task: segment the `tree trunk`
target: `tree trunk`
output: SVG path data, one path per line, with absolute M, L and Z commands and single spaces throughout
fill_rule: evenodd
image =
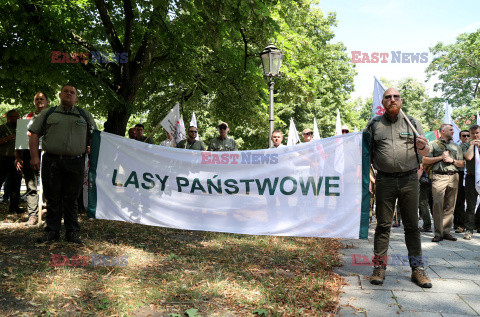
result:
M 104 124 L 104 131 L 122 136 L 125 136 L 126 128 L 130 115 L 129 111 L 123 107 L 107 111 L 108 113 L 107 120 Z

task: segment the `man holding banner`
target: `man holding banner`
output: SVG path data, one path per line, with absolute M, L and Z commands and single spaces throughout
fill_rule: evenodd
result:
M 389 88 L 383 93 L 382 104 L 385 109 L 385 113 L 370 120 L 365 131 L 370 133 L 370 158 L 377 173 L 375 181 L 376 185 L 377 208 L 376 213 L 377 223 L 374 238 L 374 261 L 375 265 L 370 281 L 373 285 L 383 285 L 388 257 L 387 254 L 395 204 L 398 198 L 399 209 L 401 213 L 405 230 L 405 241 L 408 251 L 409 260 L 412 271 L 412 281 L 421 287 L 430 288 L 432 284 L 423 267 L 421 243 L 418 225 L 418 208 L 419 186 L 417 171 L 421 157 L 428 154 L 429 148 L 420 123 L 415 119 L 405 115 L 401 109 L 403 101 L 397 89 Z
M 43 135 L 42 148 L 45 152 L 42 158 L 42 180 L 47 206 L 45 236 L 36 240 L 40 243 L 58 241 L 63 215 L 66 232 L 66 241 L 76 243 L 82 243 L 79 237 L 78 208 L 77 200 L 81 191 L 84 178 L 85 154 L 90 141 L 91 129 L 96 129 L 96 124 L 91 114 L 84 110 L 75 106 L 78 99 L 78 93 L 76 87 L 66 84 L 59 95 L 60 99 L 60 106 L 41 112 L 30 128 L 31 135 L 29 141 L 29 145 L 31 156 L 31 165 L 34 170 L 39 170 L 40 165 L 39 158 L 39 137 Z
M 467 204 L 465 215 L 465 226 L 466 232 L 463 239 L 471 240 L 475 226 L 475 220 L 476 216 L 480 218 L 480 214 L 475 215 L 475 209 L 478 195 L 475 184 L 475 175 L 476 171 L 475 160 L 476 157 L 475 152 L 475 146 L 480 148 L 480 126 L 475 124 L 469 128 L 471 141 L 465 144 L 466 153 L 464 155 L 466 162 L 465 191 L 466 202 Z

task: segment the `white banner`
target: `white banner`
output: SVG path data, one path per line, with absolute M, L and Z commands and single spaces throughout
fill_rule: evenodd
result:
M 96 210 L 96 218 L 132 222 L 141 224 L 181 229 L 225 232 L 245 234 L 345 238 L 360 238 L 362 194 L 362 132 L 304 143 L 293 147 L 250 151 L 222 152 L 196 151 L 164 147 L 133 141 L 126 138 L 103 132 L 95 131 L 91 159 L 91 177 L 89 185 L 89 209 Z M 338 173 L 334 155 L 340 138 L 344 156 L 343 173 Z M 362 223 L 362 232 L 367 233 L 368 217 Z

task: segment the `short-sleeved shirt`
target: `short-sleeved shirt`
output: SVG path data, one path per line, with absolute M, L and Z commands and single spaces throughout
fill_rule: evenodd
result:
M 373 153 L 370 154 L 373 161 L 373 167 L 377 170 L 382 172 L 391 173 L 406 172 L 418 168 L 422 158 L 415 150 L 414 135 L 413 131 L 406 121 L 402 113 L 399 113 L 395 122 L 391 122 L 386 113 L 379 117 L 376 117 L 369 121 L 364 131 L 371 133 L 371 142 L 373 142 Z M 423 130 L 421 125 L 416 119 L 412 118 L 411 122 L 419 134 L 423 136 Z
M 45 118 L 49 111 L 42 111 L 30 127 L 29 131 L 43 137 L 42 148 L 47 153 L 59 155 L 78 155 L 86 153 L 87 141 L 87 123 L 79 111 L 77 107 L 73 106 L 72 108 L 67 110 L 62 104 L 54 109 L 54 111 L 50 113 L 44 125 Z M 83 109 L 92 129 L 96 129 L 96 124 L 91 114 Z
M 206 148 L 202 140 L 193 140 L 193 142 L 191 142 L 188 140 L 181 140 L 177 145 L 176 147 L 179 148 L 194 150 L 206 151 L 205 150 Z
M 227 137 L 224 140 L 219 137 L 216 138 L 211 140 L 208 149 L 208 151 L 237 151 L 238 149 L 235 140 L 231 138 Z
M 430 151 L 427 157 L 437 157 L 442 155 L 444 151 L 449 151 L 449 156 L 455 160 L 462 160 L 464 159 L 463 155 L 463 151 L 460 145 L 452 141 L 447 143 L 444 139 L 440 139 L 429 142 Z M 446 163 L 442 160 L 434 164 L 432 171 L 435 172 L 457 172 L 458 168 L 452 163 Z M 441 144 L 440 146 L 439 141 Z
M 470 160 L 465 160 L 465 163 L 466 173 L 473 175 L 475 175 L 475 152 L 474 150 L 474 155 L 472 159 Z M 464 154 L 464 156 L 470 146 L 470 141 L 461 145 Z
M 0 145 L 0 156 L 8 156 L 10 157 L 15 156 L 15 139 L 13 139 L 8 141 L 1 144 Z M 16 133 L 16 127 L 12 124 L 7 123 L 5 124 L 0 126 L 0 139 L 4 138 Z

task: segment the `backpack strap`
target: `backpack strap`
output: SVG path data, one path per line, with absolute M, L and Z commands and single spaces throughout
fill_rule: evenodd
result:
M 370 160 L 370 165 L 374 164 L 373 163 L 373 154 L 375 146 L 374 139 L 374 137 L 376 126 L 381 119 L 381 116 L 376 116 L 371 120 L 369 126 L 368 124 L 366 128 L 370 131 L 370 150 L 369 148 L 370 154 L 369 156 Z

